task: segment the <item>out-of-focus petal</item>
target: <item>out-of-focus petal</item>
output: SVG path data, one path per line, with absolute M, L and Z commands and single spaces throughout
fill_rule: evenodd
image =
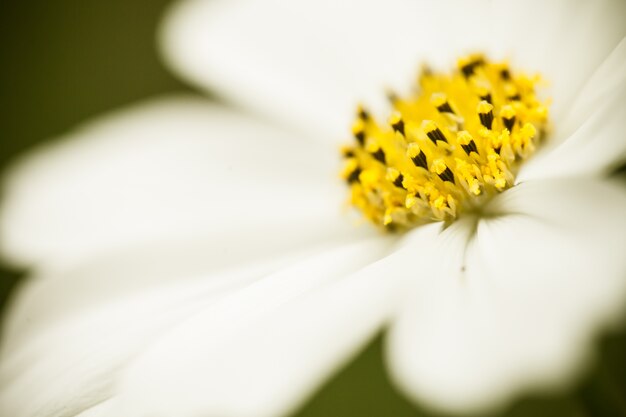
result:
M 236 394 L 226 388 L 228 380 L 206 371 L 210 363 L 217 367 L 228 364 L 233 375 L 247 375 L 269 389 L 272 374 L 264 380 L 247 366 L 254 366 L 254 354 L 270 354 L 269 347 L 276 342 L 271 336 L 280 322 L 281 312 L 294 312 L 293 321 L 284 324 L 292 330 L 292 348 L 301 347 L 311 360 L 317 357 L 318 349 L 333 343 L 322 339 L 344 329 L 351 337 L 337 337 L 333 348 L 320 357 L 319 368 L 311 369 L 306 361 L 300 369 L 293 351 L 285 353 L 285 368 L 294 369 L 294 377 L 329 372 L 379 326 L 386 310 L 384 286 L 379 286 L 377 293 L 371 294 L 375 280 L 366 278 L 352 287 L 351 295 L 341 290 L 346 284 L 333 284 L 335 280 L 354 272 L 383 256 L 390 242 L 386 239 L 372 239 L 350 244 L 331 244 L 268 275 L 266 263 L 193 279 L 182 277 L 180 282 L 157 285 L 117 296 L 50 323 L 22 340 L 19 345 L 4 353 L 0 374 L 0 414 L 18 417 L 75 415 L 94 407 L 94 415 L 148 415 L 159 404 L 168 407 L 180 401 L 180 408 L 158 410 L 168 415 L 185 415 L 202 400 L 199 396 L 219 392 L 212 390 L 205 391 L 197 382 L 213 382 L 213 388 Z M 102 402 L 119 396 L 125 401 L 139 399 L 139 403 L 123 403 L 143 406 L 130 413 L 109 410 L 111 404 L 99 406 Z M 307 339 L 307 328 L 317 332 L 315 309 L 329 322 L 329 333 L 320 333 L 320 339 Z M 264 327 L 268 332 L 253 344 L 238 347 L 234 340 L 250 338 Z M 127 367 L 136 356 L 140 356 L 124 385 L 117 384 Z M 237 396 L 228 398 L 210 397 L 215 401 L 232 399 L 231 407 L 244 407 Z M 160 362 L 153 369 L 151 361 L 161 355 L 168 355 L 168 363 Z M 250 363 L 239 363 L 240 355 L 247 347 Z M 350 317 L 329 317 L 331 312 L 351 312 Z M 149 391 L 160 396 L 143 403 Z M 172 391 L 161 397 L 160 390 L 167 387 Z M 355 314 L 361 315 L 362 322 L 354 324 Z M 288 380 L 289 385 L 311 383 Z M 246 379 L 240 388 L 230 384 L 233 389 L 245 389 Z M 146 385 L 134 386 L 136 380 L 144 381 Z M 227 341 L 232 342 L 229 349 L 223 350 Z M 319 297 L 328 304 L 314 302 Z M 257 363 L 260 368 L 272 364 Z
M 262 237 L 274 231 L 256 228 L 230 237 L 226 236 L 216 241 L 205 237 L 198 240 L 169 242 L 157 245 L 145 245 L 139 248 L 101 256 L 70 269 L 48 270 L 30 277 L 19 287 L 10 303 L 9 320 L 4 323 L 2 353 L 6 354 L 13 349 L 21 350 L 24 341 L 53 324 L 103 306 L 116 299 L 136 296 L 147 290 L 192 282 L 200 276 L 221 276 L 231 269 L 247 265 L 257 265 L 257 275 L 269 272 L 274 268 L 322 248 L 339 243 L 342 239 L 333 239 L 326 235 L 306 240 L 277 242 Z M 262 263 L 266 266 L 261 268 L 258 263 Z
M 531 0 L 515 1 L 504 1 L 500 0 L 493 3 L 494 38 L 490 41 L 491 50 L 497 56 L 510 56 L 515 67 L 519 67 L 529 71 L 540 71 L 549 84 L 548 93 L 553 99 L 552 112 L 559 122 L 567 112 L 571 102 L 586 81 L 626 34 L 626 26 L 623 19 L 626 14 L 626 3 L 620 0 L 603 0 L 590 2 L 562 0 L 552 1 Z
M 10 171 L 5 184 L 1 219 L 1 242 L 3 253 L 12 262 L 43 267 L 58 267 L 72 264 L 103 253 L 120 251 L 142 245 L 204 238 L 218 248 L 223 238 L 228 240 L 225 250 L 239 250 L 235 238 L 255 236 L 256 247 L 247 242 L 242 245 L 241 260 L 263 246 L 288 241 L 294 244 L 311 235 L 334 234 L 351 226 L 339 216 L 344 191 L 336 179 L 336 150 L 326 148 L 301 136 L 294 140 L 292 132 L 281 130 L 196 98 L 179 97 L 158 100 L 120 111 L 84 126 L 56 143 L 28 156 Z M 221 256 L 219 250 L 206 256 Z
M 166 59 L 177 72 L 197 85 L 216 91 L 239 103 L 278 120 L 319 132 L 322 140 L 335 141 L 348 134 L 348 126 L 359 100 L 376 109 L 383 107 L 386 86 L 405 93 L 415 78 L 422 60 L 448 68 L 459 53 L 484 49 L 489 39 L 489 12 L 486 1 L 439 1 L 435 2 L 398 0 L 377 2 L 317 0 L 247 2 L 192 0 L 180 2 L 167 17 L 162 36 L 163 47 Z
M 188 320 L 157 343 L 152 350 L 143 355 L 130 367 L 120 387 L 120 415 L 188 416 L 205 415 L 262 417 L 284 415 L 302 402 L 334 371 L 355 353 L 382 325 L 395 305 L 398 287 L 393 278 L 381 274 L 377 264 L 351 275 L 357 265 L 364 265 L 373 244 L 377 249 L 386 239 L 375 239 L 370 243 L 366 242 L 328 254 L 262 281 Z
M 114 397 L 105 400 L 85 410 L 79 414 L 74 417 L 110 417 L 114 416 L 114 414 L 116 403 L 115 404 L 116 398 Z
M 455 237 L 463 223 L 453 225 L 434 240 L 429 247 L 406 246 L 404 250 L 395 254 L 398 266 L 390 274 L 411 270 L 413 291 L 407 291 L 406 308 L 394 323 L 390 336 L 389 360 L 397 383 L 408 395 L 439 410 L 471 413 L 499 407 L 526 390 L 550 389 L 574 381 L 573 376 L 586 365 L 595 334 L 619 317 L 626 301 L 626 260 L 622 253 L 626 243 L 626 195 L 621 187 L 589 180 L 545 180 L 525 183 L 510 190 L 494 201 L 490 209 L 493 215 L 477 222 L 475 233 L 467 245 Z
M 604 173 L 617 164 L 622 163 L 626 160 L 626 39 L 624 39 L 592 76 L 573 103 L 566 118 L 556 125 L 554 138 L 550 138 L 545 150 L 523 166 L 517 181 L 550 177 L 586 176 Z
M 462 2 L 415 2 L 398 0 L 390 2 L 334 2 L 330 1 L 262 2 L 223 2 L 203 0 L 184 0 L 172 10 L 165 24 L 162 39 L 166 58 L 179 73 L 194 83 L 225 95 L 231 99 L 272 117 L 322 132 L 322 138 L 334 140 L 344 135 L 357 99 L 380 109 L 382 93 L 387 86 L 405 92 L 421 60 L 448 67 L 456 56 L 471 50 L 485 51 L 497 58 L 511 57 L 515 67 L 541 72 L 551 84 L 550 93 L 554 100 L 553 111 L 560 120 L 577 91 L 626 33 L 622 17 L 626 12 L 624 2 L 614 0 L 586 3 L 527 1 L 489 3 L 480 1 Z
M 18 339 L 12 340 L 10 334 L 3 338 L 2 362 L 0 366 L 0 414 L 21 417 L 74 415 L 112 396 L 116 376 L 127 362 L 161 334 L 181 320 L 218 299 L 261 277 L 264 269 L 257 271 L 257 267 L 248 267 L 243 270 L 225 273 L 210 280 L 183 280 L 183 284 L 170 283 L 116 296 L 91 308 L 80 309 L 60 320 L 53 313 L 50 321 L 45 318 L 36 321 L 34 331 L 23 330 L 14 334 Z M 29 327 L 27 321 L 20 324 Z

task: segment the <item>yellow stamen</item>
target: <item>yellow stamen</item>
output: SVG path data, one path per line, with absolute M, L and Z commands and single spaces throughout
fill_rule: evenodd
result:
M 419 75 L 417 92 L 404 97 L 394 94 L 393 109 L 386 123 L 378 122 L 360 105 L 352 128 L 355 144 L 341 149 L 345 159 L 342 177 L 350 184 L 351 202 L 370 220 L 388 230 L 403 230 L 431 221 L 452 221 L 464 211 L 478 206 L 482 201 L 512 186 L 521 163 L 532 155 L 540 140 L 539 132 L 547 132 L 548 104 L 537 98 L 535 88 L 541 78 L 510 70 L 506 62 L 491 63 L 481 53 L 459 58 L 456 70 L 449 74 L 435 72 L 425 65 Z

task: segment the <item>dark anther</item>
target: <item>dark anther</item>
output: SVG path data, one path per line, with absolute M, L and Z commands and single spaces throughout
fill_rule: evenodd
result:
M 454 114 L 454 112 L 450 106 L 448 102 L 444 102 L 444 103 L 437 107 L 437 110 L 442 113 L 450 113 Z
M 360 167 L 356 167 L 354 171 L 352 171 L 348 177 L 346 179 L 349 184 L 351 184 L 355 182 L 359 182 L 359 177 L 362 171 Z
M 420 149 L 420 153 L 411 159 L 416 166 L 421 167 L 425 169 L 428 169 L 427 160 L 426 155 Z
M 398 231 L 398 226 L 393 223 L 390 223 L 386 225 L 383 225 L 386 231 L 392 233 L 394 233 Z
M 403 120 L 401 119 L 399 119 L 399 120 L 391 125 L 394 131 L 397 132 L 401 133 L 404 137 L 405 133 L 405 125 Z
M 355 154 L 353 150 L 352 149 L 348 149 L 343 152 L 343 156 L 346 158 L 350 158 L 355 156 Z
M 379 148 L 378 150 L 370 154 L 376 159 L 376 160 L 384 164 L 386 163 L 386 156 L 382 148 Z
M 490 93 L 487 94 L 483 96 L 480 96 L 480 99 L 486 101 L 490 104 L 494 104 L 492 102 L 492 97 Z
M 393 183 L 396 187 L 403 188 L 404 188 L 403 183 L 404 176 L 400 173 L 397 178 L 393 181 Z
M 356 132 L 355 131 L 354 137 L 355 135 L 355 138 L 360 145 L 363 146 L 365 142 L 365 132 L 361 130 Z
M 521 99 L 521 95 L 518 93 L 512 96 L 508 97 L 509 100 L 514 101 L 520 101 Z
M 461 70 L 466 79 L 467 78 L 471 77 L 470 76 L 474 74 L 476 68 L 484 64 L 484 60 L 482 59 L 478 59 L 467 64 L 462 67 Z
M 493 111 L 490 110 L 488 113 L 479 113 L 479 116 L 481 124 L 488 129 L 491 129 L 493 121 Z
M 358 116 L 361 120 L 366 121 L 370 119 L 370 115 L 365 109 L 361 108 L 360 107 L 358 114 Z
M 447 140 L 439 128 L 435 128 L 435 129 L 427 133 L 427 135 L 431 140 L 435 145 L 438 141 L 442 141 L 447 143 Z
M 466 145 L 461 145 L 463 149 L 466 153 L 468 156 L 472 152 L 478 153 L 476 145 L 474 141 L 472 140 Z
M 503 116 L 503 122 L 505 126 L 511 133 L 516 120 L 514 115 L 513 117 L 509 118 L 504 118 Z
M 500 71 L 500 75 L 503 80 L 510 80 L 511 76 L 510 72 L 509 70 L 505 68 Z
M 451 170 L 447 167 L 446 166 L 446 170 L 440 174 L 439 175 L 439 176 L 442 180 L 451 182 L 451 183 L 455 184 L 454 176 Z

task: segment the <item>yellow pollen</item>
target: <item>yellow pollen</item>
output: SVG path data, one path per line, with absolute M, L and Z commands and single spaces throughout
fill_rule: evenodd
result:
M 363 107 L 359 107 L 352 128 L 354 143 L 341 149 L 345 162 L 341 175 L 350 185 L 350 202 L 374 223 L 390 230 L 405 230 L 424 223 L 435 221 L 452 221 L 464 212 L 476 207 L 486 200 L 512 186 L 521 164 L 532 155 L 541 140 L 540 135 L 548 130 L 548 103 L 542 101 L 536 96 L 535 87 L 542 79 L 538 76 L 510 70 L 506 62 L 489 62 L 483 55 L 475 54 L 459 58 L 456 69 L 448 73 L 438 73 L 423 65 L 416 92 L 403 97 L 394 93 L 391 98 L 392 111 L 384 123 L 377 121 Z
M 480 101 L 477 108 L 478 113 L 482 114 L 486 114 L 492 111 L 493 107 L 493 105 L 492 105 L 486 101 Z
M 434 172 L 439 175 L 443 173 L 447 169 L 448 169 L 443 160 L 444 159 L 438 159 L 434 160 L 431 166 L 432 173 L 433 172 Z

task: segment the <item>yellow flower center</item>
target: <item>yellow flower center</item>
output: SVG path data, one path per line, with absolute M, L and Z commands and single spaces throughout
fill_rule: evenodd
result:
M 538 100 L 534 89 L 541 77 L 511 71 L 505 62 L 488 62 L 484 56 L 475 54 L 459 59 L 457 69 L 449 73 L 436 73 L 425 67 L 421 71 L 416 92 L 405 97 L 390 95 L 393 111 L 386 123 L 377 122 L 364 108 L 359 108 L 357 117 L 352 127 L 355 143 L 342 149 L 346 162 L 341 176 L 349 183 L 352 203 L 373 223 L 393 229 L 406 229 L 431 221 L 452 221 L 465 211 L 478 207 L 487 199 L 512 186 L 520 164 L 532 154 L 547 129 L 547 103 Z

